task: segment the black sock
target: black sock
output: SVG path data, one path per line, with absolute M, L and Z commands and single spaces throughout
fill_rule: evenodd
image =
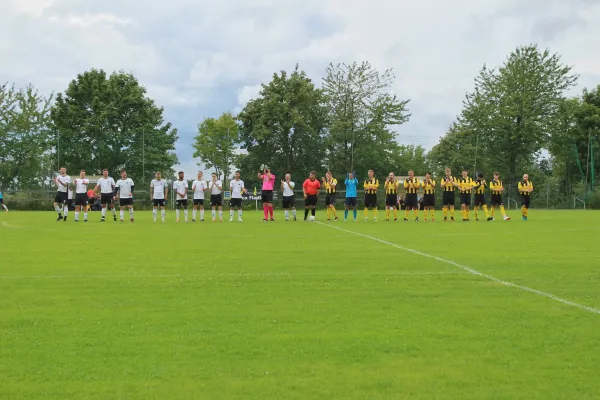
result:
M 304 218 L 305 220 L 308 216 L 309 210 L 307 209 L 305 209 Z
M 312 209 L 311 210 L 311 215 L 314 216 L 315 216 L 316 212 L 316 209 L 314 208 Z

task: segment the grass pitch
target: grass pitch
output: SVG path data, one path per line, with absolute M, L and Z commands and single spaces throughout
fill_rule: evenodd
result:
M 167 224 L 151 223 L 151 212 L 136 212 L 136 223 L 98 223 L 99 213 L 91 213 L 90 223 L 57 222 L 54 213 L 0 213 L 0 398 L 15 399 L 180 399 L 310 399 L 600 399 L 600 313 L 600 256 L 600 212 L 532 211 L 526 223 L 513 211 L 513 221 L 436 223 L 335 222 L 325 223 L 283 222 L 281 213 L 276 223 L 261 223 L 262 213 L 245 213 L 244 223 L 174 223 L 174 212 L 169 212 Z M 465 267 L 517 285 L 551 294 L 553 299 L 468 272 Z

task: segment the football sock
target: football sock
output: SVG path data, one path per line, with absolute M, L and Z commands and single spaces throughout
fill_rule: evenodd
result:
M 180 211 L 177 207 L 176 212 L 176 219 L 179 220 L 180 215 Z
M 474 208 L 475 219 L 478 219 L 478 212 L 479 208 L 480 207 L 476 206 Z
M 164 222 L 166 215 L 166 211 L 167 210 L 163 209 L 161 211 L 161 217 Z
M 347 219 L 348 215 L 348 210 L 345 210 L 344 213 L 344 219 Z
M 304 213 L 304 219 L 307 219 L 309 211 L 309 209 L 305 208 Z
M 133 208 L 130 208 L 129 211 L 129 215 L 131 219 L 134 217 L 134 212 Z M 85 215 L 87 215 L 86 213 Z M 87 217 L 86 218 L 87 220 Z
M 390 209 L 388 208 L 386 208 L 386 219 L 389 219 L 390 217 Z
M 486 218 L 489 218 L 490 214 L 488 209 L 487 206 L 488 205 L 483 205 L 483 208 Z
M 521 210 L 522 216 L 526 216 L 525 209 L 524 205 L 523 207 L 522 205 Z
M 368 218 L 368 208 L 365 207 L 364 212 L 365 219 L 366 218 Z
M 263 205 L 264 219 L 268 219 L 268 208 L 266 204 Z
M 316 210 L 317 209 L 313 208 L 311 210 L 311 215 L 314 217 L 316 214 Z
M 84 212 L 84 220 L 87 220 L 88 218 L 88 213 L 86 212 Z
M 234 209 L 230 210 L 230 218 L 233 218 L 234 214 L 234 210 L 232 210 Z
M 221 210 L 219 210 L 219 217 L 222 221 L 223 217 L 223 211 Z
M 195 220 L 197 215 L 197 211 L 198 210 L 194 209 L 192 211 L 192 216 L 193 220 Z
M 101 213 L 103 220 L 106 216 L 106 208 L 102 208 L 102 211 Z
M 111 208 L 111 211 L 113 215 L 113 217 L 116 217 L 116 208 Z
M 204 218 L 204 211 L 206 210 L 202 209 L 200 211 L 200 219 L 203 220 Z
M 333 213 L 334 218 L 337 218 L 337 212 L 335 208 L 331 208 L 331 209 Z
M 376 207 L 373 211 L 374 215 L 375 220 L 376 219 L 378 215 L 378 210 Z
M 75 211 L 74 216 L 74 220 L 77 221 L 79 220 L 79 212 Z
M 408 216 L 409 212 L 408 208 L 405 208 L 405 214 L 404 218 L 407 219 L 408 219 Z
M 331 209 L 328 207 L 326 211 L 326 216 L 328 220 L 330 219 L 331 215 Z
M 238 212 L 238 218 L 241 219 L 242 217 L 242 213 L 243 213 L 242 209 L 239 209 Z
M 120 212 L 120 219 L 122 220 L 124 219 L 124 215 L 125 213 L 124 209 L 121 209 Z
M 63 214 L 65 218 L 68 216 L 69 209 L 67 205 L 64 205 L 63 208 Z
M 465 209 L 465 213 L 466 219 L 469 219 L 470 215 L 469 216 L 470 212 L 470 211 L 468 207 Z
M 59 206 L 60 205 L 55 204 L 54 206 L 55 210 L 58 214 L 61 214 L 61 210 Z
M 393 209 L 394 219 L 397 219 L 398 214 L 398 210 L 395 208 Z
M 465 217 L 466 214 L 464 209 L 461 209 L 461 215 L 462 219 L 466 219 L 466 215 Z
M 419 210 L 417 209 L 413 209 L 414 216 L 417 217 L 418 217 L 418 214 Z
M 356 221 L 357 218 L 357 211 L 355 208 L 353 211 L 353 216 Z
M 8 209 L 6 205 L 4 204 L 2 204 L 3 209 L 7 211 L 8 211 Z
M 273 219 L 274 215 L 274 207 L 271 203 L 269 206 L 269 210 L 270 218 Z
M 443 213 L 445 218 L 447 218 L 448 214 L 448 209 L 447 207 L 443 207 Z
M 292 209 L 292 214 L 295 219 L 296 215 L 296 209 L 294 209 L 296 208 Z
M 288 219 L 289 217 L 289 210 L 286 209 L 284 212 L 285 216 L 285 219 Z
M 214 220 L 216 219 L 216 210 L 213 209 L 211 213 L 213 221 Z
M 155 208 L 153 208 L 153 217 L 154 221 L 156 221 L 157 215 L 157 209 Z
M 490 208 L 490 216 L 493 217 L 494 217 L 494 212 L 495 208 L 496 207 L 492 206 Z
M 525 216 L 528 217 L 528 210 L 529 212 L 528 208 L 525 208 Z
M 505 209 L 503 205 L 500 205 L 500 209 L 503 216 L 505 217 L 506 215 Z
M 454 217 L 455 215 L 455 208 L 453 207 L 451 207 L 450 210 L 451 217 Z
M 184 209 L 184 218 L 187 222 L 188 216 L 188 210 L 186 209 Z

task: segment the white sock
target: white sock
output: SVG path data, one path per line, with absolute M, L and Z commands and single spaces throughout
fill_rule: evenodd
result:
M 114 218 L 115 216 L 116 218 L 116 208 L 112 208 L 111 210 Z
M 87 222 L 88 217 L 88 213 L 86 212 L 84 212 L 84 220 L 86 220 Z
M 204 220 L 204 214 L 205 210 L 203 209 L 201 209 L 200 212 L 200 219 L 203 220 Z
M 222 221 L 223 217 L 223 211 L 221 210 L 219 210 L 219 217 Z
M 179 219 L 180 215 L 180 210 L 178 209 L 176 209 L 176 219 Z
M 153 208 L 153 217 L 154 221 L 156 221 L 157 215 L 157 209 L 155 208 Z
M 188 210 L 186 209 L 184 209 L 184 217 L 187 222 L 188 216 Z
M 54 206 L 55 210 L 58 214 L 61 214 L 61 210 L 59 206 L 60 205 L 55 204 Z
M 132 220 L 134 217 L 134 210 L 133 208 L 129 208 L 129 215 Z
M 121 209 L 120 212 L 120 219 L 123 220 L 124 218 L 124 213 L 125 213 L 124 209 Z
M 242 216 L 242 211 L 240 208 L 238 211 L 238 218 L 240 218 L 241 220 Z
M 79 214 L 81 214 L 77 211 L 75 211 L 74 216 L 74 220 L 77 221 L 79 220 Z
M 166 215 L 166 211 L 167 210 L 163 209 L 161 211 L 161 217 L 164 222 Z
M 288 219 L 289 217 L 289 210 L 286 209 L 285 212 L 285 219 Z
M 234 214 L 234 210 L 230 210 L 230 218 L 233 218 Z
M 216 210 L 213 209 L 211 215 L 212 213 L 212 218 L 213 220 L 216 219 Z
M 193 209 L 192 214 L 192 219 L 195 220 L 197 215 L 197 210 L 195 209 Z
M 2 204 L 4 210 L 5 209 L 7 212 L 8 210 L 8 209 L 6 205 Z
M 66 218 L 68 214 L 69 209 L 68 211 L 68 207 L 69 206 L 65 205 L 63 207 L 63 213 Z
M 292 213 L 293 217 L 296 217 L 296 209 L 292 209 Z
M 102 208 L 102 218 L 105 218 L 106 216 L 106 208 Z

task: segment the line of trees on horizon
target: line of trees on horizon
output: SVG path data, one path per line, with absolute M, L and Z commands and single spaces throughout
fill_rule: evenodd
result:
M 600 191 L 596 186 L 595 168 L 600 162 L 600 86 L 585 88 L 579 96 L 569 98 L 567 94 L 577 82 L 572 66 L 565 65 L 558 54 L 534 45 L 515 48 L 500 66 L 492 68 L 484 65 L 474 80 L 473 89 L 466 94 L 461 112 L 432 149 L 398 143 L 401 128 L 410 118 L 410 99 L 398 96 L 392 89 L 395 77 L 393 70 L 378 71 L 367 62 L 328 64 L 320 86 L 316 85 L 297 64 L 293 70 L 274 73 L 270 82 L 263 83 L 258 97 L 249 101 L 238 115 L 227 113 L 200 121 L 193 145 L 198 165 L 227 179 L 234 169 L 240 169 L 246 179 L 254 180 L 260 164 L 268 164 L 278 176 L 289 171 L 296 176 L 307 176 L 310 170 L 330 170 L 339 177 L 356 170 L 361 177 L 371 168 L 382 174 L 413 169 L 418 176 L 430 171 L 439 176 L 447 166 L 457 173 L 464 168 L 489 175 L 498 170 L 511 188 L 525 171 L 539 187 L 544 186 L 570 203 L 574 195 L 600 207 Z M 120 71 L 108 74 L 102 70 L 93 69 L 77 75 L 62 93 L 44 97 L 31 85 L 21 89 L 7 84 L 0 86 L 0 189 L 13 190 L 40 188 L 48 185 L 50 176 L 63 164 L 72 170 L 83 168 L 90 174 L 99 174 L 104 167 L 114 176 L 124 167 L 133 179 L 145 185 L 152 179 L 154 171 L 161 170 L 164 176 L 173 176 L 178 160 L 175 151 L 178 132 L 163 116 L 164 109 L 156 105 L 133 75 Z M 539 157 L 545 151 L 550 157 Z

